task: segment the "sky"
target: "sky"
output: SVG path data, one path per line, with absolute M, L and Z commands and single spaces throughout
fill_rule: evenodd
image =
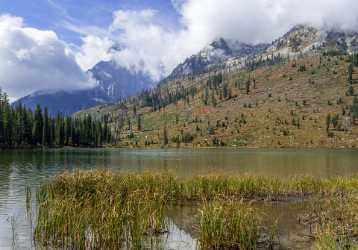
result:
M 0 87 L 9 94 L 12 100 L 37 91 L 77 90 L 94 87 L 96 82 L 87 71 L 100 61 L 114 60 L 119 67 L 125 67 L 133 71 L 142 71 L 157 81 L 170 73 L 175 66 L 219 37 L 233 39 L 248 43 L 269 42 L 282 35 L 296 24 L 307 24 L 322 28 L 336 28 L 358 31 L 358 2 L 354 0 L 185 0 L 34 0 L 30 1 L 20 0 L 0 0 Z

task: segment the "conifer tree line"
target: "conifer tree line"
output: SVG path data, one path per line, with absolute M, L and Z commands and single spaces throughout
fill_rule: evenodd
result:
M 89 114 L 83 118 L 75 118 L 58 114 L 55 118 L 50 116 L 47 108 L 42 109 L 38 104 L 33 112 L 20 104 L 15 107 L 10 105 L 8 95 L 0 90 L 0 148 L 10 148 L 33 147 L 41 146 L 48 147 L 53 147 L 72 146 L 77 147 L 81 146 L 88 147 L 95 147 L 100 146 L 111 141 L 111 133 L 108 124 L 108 119 L 105 117 L 100 120 L 93 119 Z

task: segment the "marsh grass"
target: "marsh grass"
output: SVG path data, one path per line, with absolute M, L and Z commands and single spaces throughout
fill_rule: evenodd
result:
M 257 241 L 257 217 L 253 210 L 243 205 L 241 201 L 254 200 L 272 201 L 304 198 L 312 196 L 327 197 L 344 197 L 356 193 L 358 189 L 358 179 L 340 177 L 321 180 L 308 177 L 295 177 L 287 180 L 250 176 L 229 177 L 225 176 L 200 176 L 188 178 L 178 178 L 168 174 L 118 174 L 102 171 L 89 171 L 85 172 L 65 173 L 60 175 L 42 187 L 38 193 L 39 209 L 38 223 L 35 232 L 35 239 L 43 245 L 63 248 L 70 247 L 77 249 L 83 249 L 87 246 L 91 248 L 110 249 L 123 247 L 137 249 L 143 248 L 146 239 L 165 233 L 168 229 L 168 223 L 164 213 L 165 208 L 169 205 L 192 203 L 199 203 L 204 204 L 200 228 L 202 243 L 210 245 L 225 245 L 240 246 L 240 249 L 253 249 Z M 222 226 L 230 224 L 232 235 L 223 234 Z M 217 199 L 229 204 L 221 207 L 217 204 Z M 214 220 L 204 220 L 210 217 Z M 215 241 L 215 236 L 220 242 Z
M 316 235 L 316 239 L 313 248 L 315 250 L 358 250 L 358 243 L 357 241 L 347 237 L 348 236 L 338 236 L 335 231 L 335 229 L 330 226 L 320 230 Z
M 85 201 L 92 200 L 97 195 L 104 196 L 102 195 L 116 194 L 124 197 L 133 193 L 139 193 L 155 199 L 159 196 L 166 201 L 176 202 L 212 200 L 218 197 L 235 199 L 280 200 L 285 200 L 292 197 L 296 198 L 305 197 L 312 195 L 331 196 L 343 196 L 357 192 L 358 184 L 358 178 L 340 177 L 325 179 L 318 179 L 310 177 L 294 177 L 284 180 L 276 178 L 269 178 L 245 175 L 236 177 L 222 176 L 199 176 L 187 178 L 178 178 L 168 174 L 125 174 L 125 175 L 102 171 L 88 171 L 90 172 L 65 173 L 59 176 L 43 188 L 42 196 L 54 196 L 73 197 L 81 201 Z
M 28 187 L 26 187 L 25 192 L 26 199 L 25 201 L 26 205 L 26 209 L 27 215 L 30 215 L 32 212 L 32 193 L 30 188 Z
M 33 239 L 33 219 L 32 202 L 32 192 L 30 187 L 26 187 L 25 192 L 25 203 L 26 213 L 26 217 L 28 221 L 30 228 L 31 245 L 32 247 Z
M 315 239 L 314 249 L 319 250 L 344 250 L 358 250 L 358 196 L 353 195 L 346 197 L 337 197 L 334 199 L 318 200 L 312 203 L 308 214 L 304 215 L 301 219 L 304 224 L 309 225 L 312 237 Z
M 201 216 L 199 229 L 201 246 L 205 249 L 256 249 L 259 236 L 259 223 L 260 219 L 258 213 L 251 207 L 242 203 L 236 203 L 232 202 L 228 203 L 216 202 L 205 204 L 201 210 Z
M 95 249 L 100 248 L 109 249 L 115 246 L 119 248 L 124 245 L 128 248 L 141 249 L 144 237 L 150 237 L 166 231 L 166 222 L 163 213 L 163 203 L 160 197 L 155 200 L 150 200 L 145 194 L 133 193 L 126 195 L 113 193 L 109 191 L 109 193 L 93 193 L 93 196 L 87 195 L 88 200 L 78 199 L 74 196 L 57 198 L 54 196 L 51 198 L 47 197 L 40 205 L 39 218 L 35 232 L 35 236 L 42 244 L 63 247 L 71 246 L 77 249 L 83 249 L 84 246 L 90 246 Z

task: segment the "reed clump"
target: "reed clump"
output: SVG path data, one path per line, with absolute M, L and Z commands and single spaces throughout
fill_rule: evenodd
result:
M 310 227 L 311 236 L 315 239 L 314 249 L 319 250 L 327 249 L 338 250 L 342 249 L 349 250 L 354 250 L 358 249 L 358 196 L 352 195 L 353 196 L 341 197 L 337 197 L 333 199 L 319 200 L 312 202 L 310 212 L 300 218 L 302 222 Z
M 201 246 L 205 249 L 256 249 L 259 238 L 259 221 L 260 219 L 257 212 L 249 206 L 242 203 L 232 203 L 212 202 L 204 205 L 200 211 L 201 212 L 201 216 L 199 229 Z
M 328 196 L 343 196 L 358 192 L 358 178 L 352 177 L 340 177 L 325 179 L 318 179 L 311 177 L 295 177 L 284 179 L 262 177 L 246 175 L 234 177 L 230 176 L 199 176 L 187 178 L 179 178 L 169 174 L 119 174 L 103 171 L 86 171 L 88 172 L 65 173 L 57 177 L 42 189 L 46 192 L 41 192 L 44 198 L 54 196 L 73 197 L 80 201 L 87 201 L 105 195 L 125 195 L 133 193 L 142 193 L 151 198 L 161 197 L 166 201 L 175 201 L 173 202 L 212 200 L 218 197 L 231 199 L 284 200 L 291 197 L 305 197 L 313 195 Z
M 120 174 L 103 171 L 88 171 L 84 172 L 65 173 L 58 176 L 42 187 L 38 193 L 39 209 L 38 223 L 35 232 L 35 239 L 43 245 L 64 248 L 69 247 L 77 249 L 91 248 L 110 249 L 123 247 L 127 248 L 142 249 L 147 238 L 154 237 L 167 231 L 168 225 L 164 212 L 167 205 L 171 204 L 204 202 L 203 215 L 215 215 L 214 228 L 209 220 L 207 225 L 203 223 L 202 239 L 209 244 L 230 244 L 241 247 L 254 246 L 257 241 L 257 220 L 253 211 L 242 206 L 237 209 L 237 202 L 243 200 L 286 200 L 290 198 L 301 198 L 311 196 L 342 197 L 356 193 L 358 189 L 358 178 L 339 177 L 321 180 L 308 177 L 295 177 L 287 180 L 250 176 L 229 177 L 225 176 L 201 176 L 186 178 L 179 178 L 169 174 Z M 231 222 L 233 236 L 221 235 L 220 226 Z M 229 205 L 221 208 L 214 202 L 218 199 L 225 202 L 230 201 L 235 205 Z M 221 243 L 215 242 L 211 234 L 218 235 Z M 245 240 L 237 238 L 243 236 Z
M 151 237 L 166 231 L 167 225 L 163 212 L 164 204 L 162 197 L 158 196 L 153 201 L 150 196 L 140 192 L 129 192 L 124 189 L 116 191 L 112 189 L 105 190 L 100 187 L 96 190 L 87 185 L 88 178 L 84 183 L 73 182 L 75 188 L 78 192 L 71 193 L 67 192 L 60 195 L 58 191 L 51 188 L 57 188 L 50 185 L 42 189 L 38 196 L 40 203 L 39 213 L 37 226 L 35 232 L 36 241 L 43 246 L 77 249 L 116 249 L 124 247 L 128 249 L 142 249 L 145 241 L 145 237 Z

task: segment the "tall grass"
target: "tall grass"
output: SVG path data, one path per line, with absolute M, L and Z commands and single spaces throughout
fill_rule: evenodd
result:
M 205 249 L 256 249 L 257 244 L 259 237 L 259 220 L 257 211 L 242 203 L 229 203 L 229 204 L 217 202 L 213 202 L 204 205 L 201 211 L 200 227 L 199 228 L 201 246 Z
M 141 193 L 153 198 L 161 197 L 166 201 L 174 202 L 212 200 L 218 197 L 230 198 L 239 200 L 244 199 L 287 200 L 288 198 L 305 197 L 312 195 L 331 196 L 342 196 L 358 192 L 358 178 L 343 177 L 339 177 L 327 179 L 318 179 L 310 177 L 293 177 L 286 180 L 245 175 L 236 177 L 220 176 L 199 176 L 187 178 L 179 178 L 166 174 L 127 174 L 125 175 L 102 171 L 89 171 L 87 172 L 65 173 L 57 177 L 50 183 L 43 187 L 41 194 L 45 198 L 50 196 L 53 197 L 73 197 L 81 201 L 91 200 L 99 194 L 102 195 L 107 194 L 127 195 L 133 193 Z
M 141 249 L 145 236 L 152 236 L 160 233 L 166 231 L 166 222 L 163 213 L 163 203 L 160 197 L 153 201 L 143 194 L 133 193 L 127 195 L 124 193 L 113 193 L 109 191 L 109 193 L 93 193 L 93 196 L 84 194 L 88 199 L 81 199 L 76 196 L 58 197 L 54 197 L 46 196 L 45 200 L 41 197 L 42 201 L 40 205 L 39 218 L 35 233 L 36 239 L 44 245 L 48 245 L 60 247 L 71 247 L 77 249 L 82 249 L 89 245 L 93 248 L 109 249 L 115 246 L 119 248 L 125 244 L 128 248 Z
M 319 200 L 316 201 L 311 204 L 310 212 L 303 217 L 303 222 L 309 225 L 312 230 L 311 233 L 315 240 L 314 249 L 319 250 L 352 250 L 358 250 L 358 196 L 353 195 L 348 197 L 336 197 L 335 199 Z
M 357 192 L 358 188 L 358 179 L 340 177 L 321 180 L 308 177 L 297 177 L 286 180 L 249 176 L 232 177 L 222 176 L 202 176 L 187 178 L 179 178 L 166 174 L 118 174 L 102 171 L 90 171 L 88 172 L 64 173 L 42 187 L 38 193 L 39 209 L 38 223 L 35 232 L 35 239 L 43 245 L 64 248 L 69 247 L 77 249 L 91 248 L 110 249 L 123 247 L 137 249 L 145 247 L 146 239 L 153 237 L 167 231 L 168 227 L 164 212 L 167 205 L 181 203 L 204 202 L 200 229 L 202 242 L 211 246 L 216 246 L 220 244 L 238 246 L 242 249 L 253 249 L 257 241 L 257 218 L 253 211 L 237 202 L 241 200 L 286 200 L 292 198 L 301 198 L 315 195 L 327 197 L 344 197 Z M 221 206 L 214 201 L 218 200 L 235 202 L 230 205 Z M 223 231 L 223 226 L 228 232 Z

